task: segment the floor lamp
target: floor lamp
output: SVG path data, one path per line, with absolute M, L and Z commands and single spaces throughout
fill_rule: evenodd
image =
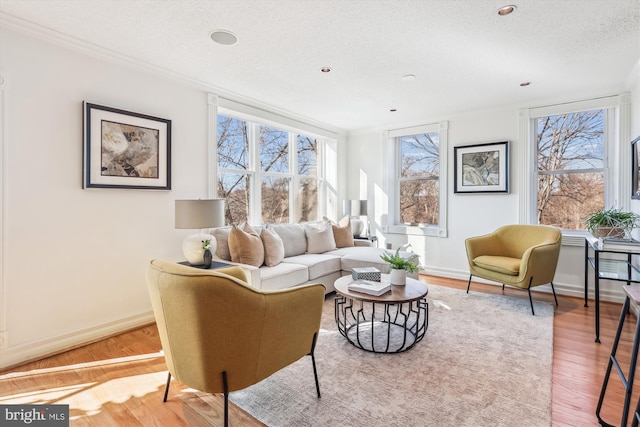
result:
M 209 233 L 205 233 L 205 229 L 219 227 L 225 225 L 224 207 L 224 199 L 201 199 L 197 200 L 175 200 L 175 229 L 200 229 L 199 233 L 187 236 L 184 240 L 182 247 L 184 256 L 189 263 L 193 265 L 201 265 L 205 262 L 203 258 L 204 252 L 204 241 L 210 240 L 210 250 L 212 254 L 215 254 L 217 244 L 214 236 Z

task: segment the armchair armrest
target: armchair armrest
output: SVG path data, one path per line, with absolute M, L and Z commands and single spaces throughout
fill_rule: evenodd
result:
M 532 286 L 549 283 L 553 281 L 555 273 L 562 241 L 557 241 L 546 241 L 540 244 L 530 247 L 523 255 L 520 270 L 520 277 L 533 277 Z
M 320 284 L 311 284 L 275 291 L 264 291 L 265 312 L 264 321 L 264 331 L 262 341 L 258 376 L 265 375 L 265 377 L 295 361 L 311 352 L 314 337 L 319 331 L 325 295 L 325 287 Z
M 494 232 L 486 235 L 476 237 L 466 238 L 465 243 L 466 249 L 469 262 L 470 263 L 477 257 L 483 255 L 495 255 L 500 254 L 499 245 L 499 240 Z

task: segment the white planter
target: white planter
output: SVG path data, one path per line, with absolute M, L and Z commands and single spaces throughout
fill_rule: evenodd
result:
M 406 285 L 406 270 L 402 269 L 391 269 L 390 272 L 390 284 L 398 286 L 402 286 Z

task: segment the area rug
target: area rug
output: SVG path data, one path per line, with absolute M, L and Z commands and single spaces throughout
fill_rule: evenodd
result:
M 531 315 L 528 299 L 463 291 L 429 284 L 429 325 L 424 339 L 408 351 L 396 354 L 373 354 L 354 347 L 338 332 L 335 324 L 333 296 L 329 296 L 325 302 L 320 335 L 316 350 L 316 360 L 322 397 L 317 399 L 310 356 L 306 357 L 252 387 L 230 394 L 230 400 L 266 425 L 275 427 L 326 426 L 551 426 L 551 379 L 553 335 L 553 305 L 534 300 L 536 315 Z

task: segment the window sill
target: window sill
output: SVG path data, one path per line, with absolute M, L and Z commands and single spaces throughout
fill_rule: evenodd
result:
M 447 237 L 447 229 L 442 229 L 437 226 L 423 226 L 401 225 L 391 225 L 393 226 L 388 226 L 385 232 L 392 234 L 413 235 L 424 236 Z

